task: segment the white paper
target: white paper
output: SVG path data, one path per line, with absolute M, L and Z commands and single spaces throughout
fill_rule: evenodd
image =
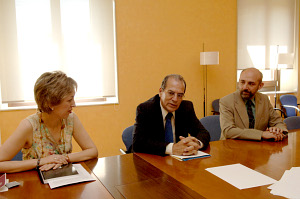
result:
M 79 174 L 74 175 L 57 178 L 49 179 L 48 182 L 51 189 L 66 185 L 82 182 L 91 181 L 95 180 L 82 166 L 81 164 L 73 164 L 78 173 Z
M 227 182 L 236 187 L 239 189 L 244 189 L 249 188 L 271 184 L 276 182 L 277 181 L 269 177 L 251 169 L 243 165 L 239 164 L 233 164 L 231 165 L 222 166 L 218 167 L 208 168 L 206 170 Z
M 272 189 L 270 193 L 274 195 L 282 196 L 288 198 L 294 198 L 292 199 L 300 198 L 300 187 L 299 189 L 300 181 L 300 167 L 294 167 L 290 170 L 286 170 L 281 179 L 276 183 L 268 188 Z

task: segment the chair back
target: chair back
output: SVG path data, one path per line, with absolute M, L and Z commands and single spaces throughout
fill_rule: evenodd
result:
M 13 157 L 12 161 L 19 161 L 23 160 L 23 156 L 22 158 L 23 155 L 21 151 L 21 150 Z
M 217 99 L 212 102 L 213 111 L 212 111 L 214 115 L 219 115 L 219 99 Z
M 203 118 L 200 119 L 200 121 L 205 128 L 209 133 L 211 138 L 210 141 L 216 141 L 220 139 L 221 134 L 220 119 L 220 115 L 214 115 L 210 116 L 207 116 Z
M 287 126 L 287 129 L 290 130 L 296 129 L 300 129 L 300 116 L 292 116 L 290 117 L 289 117 L 285 119 L 284 118 L 284 122 Z
M 297 100 L 296 96 L 292 95 L 284 95 L 280 96 L 280 101 L 283 106 L 284 110 L 285 108 L 286 115 L 287 117 L 296 116 L 296 109 L 294 108 L 288 107 L 284 107 L 284 105 L 288 105 L 292 106 L 297 107 Z
M 133 125 L 128 127 L 123 131 L 122 135 L 122 139 L 124 144 L 125 144 L 126 148 L 126 153 L 130 153 L 132 144 L 133 142 L 133 131 L 134 127 Z

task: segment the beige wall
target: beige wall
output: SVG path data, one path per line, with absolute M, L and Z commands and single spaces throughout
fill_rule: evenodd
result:
M 205 43 L 205 51 L 220 51 L 220 65 L 208 67 L 208 93 L 209 115 L 211 110 L 211 103 L 214 99 L 219 98 L 234 91 L 236 83 L 237 30 L 237 9 L 236 0 L 120 0 L 116 0 L 117 55 L 118 67 L 119 104 L 81 107 L 76 107 L 75 111 L 99 149 L 99 157 L 115 155 L 120 154 L 119 148 L 124 148 L 121 138 L 121 134 L 124 128 L 134 123 L 136 106 L 156 94 L 164 76 L 171 73 L 178 73 L 184 76 L 187 82 L 187 88 L 186 99 L 193 101 L 198 118 L 203 117 L 203 66 L 199 65 L 199 55 Z M 0 111 L 0 126 L 2 134 L 2 143 L 15 130 L 20 121 L 28 115 L 34 113 L 34 109 L 24 111 Z M 79 146 L 74 146 L 76 152 Z

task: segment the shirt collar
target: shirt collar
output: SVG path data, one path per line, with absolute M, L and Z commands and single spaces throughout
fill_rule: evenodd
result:
M 255 97 L 251 99 L 252 102 L 255 108 Z M 246 104 L 248 100 L 243 100 L 245 104 Z
M 163 118 L 165 121 L 165 118 L 168 113 L 168 111 L 164 109 L 164 108 L 161 103 L 161 102 L 160 100 L 160 105 L 162 113 Z M 174 118 L 175 120 L 175 112 L 172 112 Z

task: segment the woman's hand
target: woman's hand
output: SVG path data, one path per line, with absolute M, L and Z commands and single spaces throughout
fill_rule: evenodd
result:
M 42 165 L 53 164 L 58 164 L 62 165 L 64 164 L 68 164 L 68 156 L 60 155 L 51 155 L 43 158 L 41 158 L 40 163 L 40 165 L 44 166 Z
M 39 169 L 42 171 L 47 171 L 51 169 L 56 169 L 60 167 L 61 166 L 63 165 L 61 164 L 56 164 L 52 163 L 50 164 L 46 164 L 40 167 Z

